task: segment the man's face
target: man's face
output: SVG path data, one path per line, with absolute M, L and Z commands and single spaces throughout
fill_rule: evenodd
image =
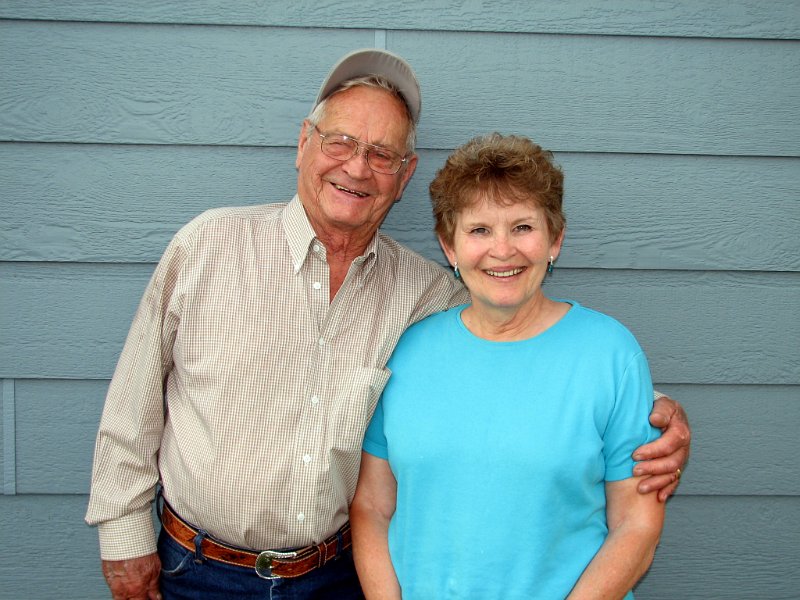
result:
M 327 156 L 321 151 L 319 134 L 342 134 L 367 143 L 384 147 L 405 156 L 409 124 L 401 101 L 385 90 L 361 86 L 344 91 L 329 98 L 323 118 L 314 131 L 308 120 L 304 123 L 300 136 L 296 161 L 298 172 L 298 193 L 311 223 L 318 235 L 355 235 L 370 240 L 395 201 L 399 199 L 416 166 L 417 155 L 412 155 L 395 175 L 372 172 L 366 161 L 362 148 L 349 160 L 341 161 Z

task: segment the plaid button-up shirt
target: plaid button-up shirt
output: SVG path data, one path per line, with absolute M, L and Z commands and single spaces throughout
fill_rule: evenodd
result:
M 112 560 L 135 557 L 156 551 L 150 506 L 158 480 L 163 482 L 165 497 L 182 517 L 228 544 L 258 550 L 304 546 L 324 539 L 344 524 L 356 485 L 363 432 L 390 373 L 384 366 L 404 328 L 428 315 L 468 300 L 467 292 L 448 273 L 379 232 L 362 256 L 354 261 L 338 294 L 330 301 L 325 247 L 315 236 L 297 196 L 290 203 L 209 210 L 180 230 L 168 247 L 146 288 L 109 389 L 97 441 L 87 523 L 99 525 L 102 558 Z

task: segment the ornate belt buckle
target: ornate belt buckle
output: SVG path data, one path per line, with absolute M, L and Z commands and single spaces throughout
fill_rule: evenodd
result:
M 255 570 L 258 576 L 264 579 L 276 579 L 281 578 L 272 574 L 272 565 L 274 560 L 283 560 L 292 559 L 297 556 L 297 552 L 283 552 L 268 550 L 261 552 L 256 559 Z

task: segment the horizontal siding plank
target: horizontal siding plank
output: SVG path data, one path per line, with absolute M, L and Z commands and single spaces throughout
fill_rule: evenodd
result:
M 797 568 L 797 542 L 800 537 L 800 497 L 765 497 L 678 497 L 669 502 L 663 536 L 651 568 L 636 590 L 636 600 L 752 600 L 756 599 L 797 600 L 800 585 L 800 572 Z
M 797 156 L 800 145 L 800 79 L 785 76 L 800 71 L 800 42 L 505 34 L 443 33 L 389 31 L 386 46 L 407 57 L 417 71 L 425 95 L 420 147 L 438 149 L 455 147 L 476 132 L 488 129 L 509 130 L 536 135 L 546 146 L 561 151 L 734 155 Z M 297 124 L 305 114 L 333 57 L 355 47 L 373 45 L 374 37 L 366 30 L 207 27 L 0 21 L 0 140 L 10 141 L 163 144 L 295 145 Z
M 800 384 L 800 364 L 796 359 L 797 340 L 800 336 L 800 314 L 796 309 L 800 278 L 797 274 L 711 273 L 558 269 L 546 285 L 549 296 L 569 297 L 621 319 L 637 336 L 650 357 L 655 380 L 667 383 L 757 384 Z M 5 308 L 0 314 L 0 377 L 25 378 L 109 378 L 134 312 L 153 267 L 149 265 L 131 265 L 0 263 L 0 304 Z
M 691 457 L 678 490 L 678 495 L 785 495 L 800 496 L 800 471 L 794 464 L 797 443 L 796 426 L 800 421 L 800 386 L 719 386 L 658 384 L 659 390 L 680 401 L 687 411 L 693 434 Z
M 207 208 L 287 200 L 296 189 L 295 150 L 290 148 L 72 145 L 0 143 L 0 195 L 5 201 L 4 227 L 0 231 L 0 261 L 156 262 L 176 229 Z M 581 268 L 800 271 L 800 159 L 558 153 L 556 158 L 566 173 L 565 207 L 568 218 L 567 235 L 559 266 Z M 419 166 L 403 201 L 394 206 L 383 228 L 387 233 L 430 258 L 441 260 L 428 201 L 427 186 L 448 155 L 443 151 L 421 151 Z M 764 203 L 769 205 L 770 219 L 763 218 Z
M 800 79 L 786 76 L 800 71 L 800 44 L 793 42 L 661 39 L 587 36 L 558 36 L 408 32 L 389 32 L 388 45 L 415 66 L 426 99 L 420 139 L 425 147 L 454 147 L 476 132 L 495 129 L 535 135 L 545 147 L 560 151 L 789 156 L 797 156 L 800 149 Z
M 369 31 L 226 27 L 154 26 L 0 21 L 0 140 L 258 145 L 295 145 L 297 138 L 297 125 L 307 113 L 333 58 L 355 48 L 374 45 L 374 35 Z
M 97 433 L 108 384 L 108 380 L 33 380 L 17 379 L 16 383 L 17 391 L 17 434 L 16 438 L 17 470 L 17 494 L 85 494 L 89 491 L 95 438 Z
M 20 264 L 0 263 L 0 353 L 0 377 L 19 378 L 29 377 L 106 378 L 112 374 L 137 306 L 154 267 L 150 264 L 115 266 L 85 264 L 61 265 L 50 263 L 31 263 L 24 267 Z
M 800 472 L 789 464 L 796 445 L 795 427 L 800 420 L 800 386 L 729 386 L 659 385 L 660 390 L 679 400 L 686 407 L 693 430 L 692 456 L 678 493 L 682 496 L 735 496 L 739 495 L 768 496 L 775 495 L 800 496 Z M 17 494 L 79 494 L 88 492 L 94 442 L 108 384 L 108 380 L 21 380 L 17 381 Z
M 797 557 L 796 542 L 800 535 L 800 499 L 791 497 L 677 497 L 670 501 L 663 535 L 652 567 L 635 591 L 637 600 L 707 599 L 744 600 L 767 598 L 774 600 L 794 600 L 800 587 L 800 571 L 796 569 Z M 0 528 L 4 533 L 4 544 L 0 545 L 0 586 L 3 598 L 79 598 L 83 600 L 105 599 L 109 597 L 101 576 L 95 531 L 81 523 L 87 500 L 85 496 L 20 496 L 0 496 Z M 42 577 L 41 559 L 62 548 L 70 548 L 70 559 L 53 561 L 47 568 L 47 577 Z
M 566 173 L 564 206 L 568 224 L 559 266 L 581 268 L 622 269 L 715 270 L 800 271 L 800 160 L 788 158 L 716 157 L 574 153 L 559 153 L 554 157 Z M 442 260 L 438 244 L 432 234 L 433 224 L 428 197 L 428 185 L 448 155 L 442 151 L 421 152 L 420 165 L 402 201 L 393 207 L 382 228 L 386 232 L 429 258 Z M 769 206 L 770 219 L 764 219 L 764 204 L 756 198 L 762 198 Z
M 83 521 L 88 499 L 85 495 L 63 495 L 41 496 L 19 495 L 15 496 L 0 496 L 0 528 L 4 540 L 0 547 L 0 598 L 11 600 L 48 600 L 52 599 L 75 600 L 107 600 L 111 597 L 102 575 L 96 530 L 87 526 Z M 43 572 L 43 561 L 48 561 Z
M 496 0 L 489 6 L 484 3 L 457 3 L 441 0 L 421 0 L 391 4 L 366 1 L 349 4 L 344 11 L 339 1 L 299 0 L 272 5 L 272 10 L 266 10 L 261 0 L 246 0 L 224 5 L 216 0 L 140 0 L 128 6 L 115 3 L 100 3 L 90 0 L 72 0 L 66 4 L 43 0 L 5 0 L 0 6 L 0 18 L 158 23 L 253 25 L 263 26 L 418 29 L 477 31 L 569 33 L 589 33 L 607 35 L 640 35 L 755 38 L 800 38 L 800 16 L 797 3 L 790 0 L 720 0 L 665 2 L 654 0 L 622 0 L 600 5 L 590 0 L 572 0 L 563 4 L 543 0 Z
M 156 262 L 174 233 L 183 225 L 206 209 L 219 206 L 255 204 L 290 200 L 296 189 L 295 148 L 148 146 L 113 146 L 42 144 L 0 144 L 0 163 L 7 166 L 0 171 L 0 196 L 6 199 L 5 227 L 0 231 L 0 260 L 102 262 Z

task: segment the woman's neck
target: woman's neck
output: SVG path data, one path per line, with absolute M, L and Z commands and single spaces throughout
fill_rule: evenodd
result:
M 557 323 L 569 311 L 571 304 L 555 301 L 543 296 L 523 307 L 510 311 L 473 303 L 462 312 L 462 320 L 469 331 L 478 337 L 492 341 L 518 341 L 532 338 L 542 333 Z

